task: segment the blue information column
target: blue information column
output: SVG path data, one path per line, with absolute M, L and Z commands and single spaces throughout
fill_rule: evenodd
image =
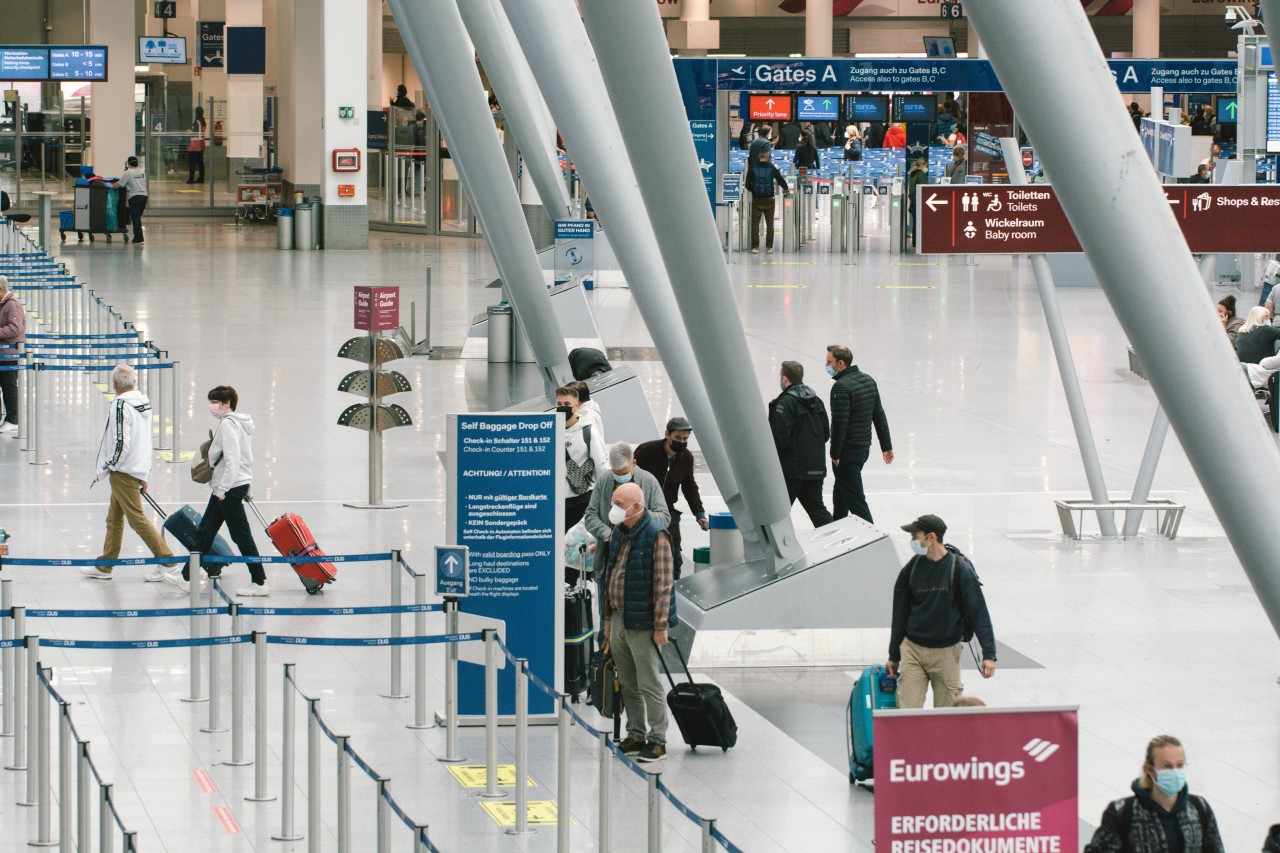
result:
M 462 606 L 464 631 L 493 626 L 516 657 L 528 658 L 530 673 L 558 688 L 563 679 L 563 581 L 556 555 L 561 553 L 564 479 L 562 422 L 556 414 L 457 414 L 448 416 L 448 448 L 447 541 L 469 549 L 470 593 Z M 484 716 L 484 667 L 463 661 L 459 667 L 459 716 L 476 718 Z M 515 714 L 514 685 L 510 667 L 499 676 L 499 715 Z M 537 689 L 529 691 L 531 716 L 551 716 L 556 710 L 553 700 Z

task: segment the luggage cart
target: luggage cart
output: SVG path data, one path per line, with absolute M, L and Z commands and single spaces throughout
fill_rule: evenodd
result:
M 266 221 L 274 219 L 282 198 L 282 169 L 277 167 L 271 168 L 252 168 L 236 173 L 238 177 L 235 212 L 237 225 L 242 221 Z

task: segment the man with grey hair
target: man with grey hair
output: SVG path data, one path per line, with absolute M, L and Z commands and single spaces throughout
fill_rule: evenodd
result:
M 160 534 L 144 514 L 141 496 L 146 490 L 152 463 L 152 415 L 150 400 L 136 388 L 136 372 L 131 366 L 120 364 L 113 369 L 111 379 L 116 396 L 112 402 L 100 444 L 94 484 L 107 477 L 111 488 L 105 541 L 100 559 L 119 559 L 125 520 L 156 557 L 173 557 Z M 109 580 L 112 576 L 112 566 L 87 566 L 80 571 L 91 579 Z M 145 577 L 148 582 L 162 580 L 163 574 L 159 566 Z
M 642 490 L 646 509 L 665 530 L 670 525 L 670 515 L 661 486 L 653 475 L 635 465 L 632 448 L 626 442 L 619 442 L 608 447 L 608 461 L 611 470 L 598 475 L 592 493 L 592 499 L 583 519 L 586 530 L 598 541 L 593 568 L 598 578 L 602 572 L 606 558 L 607 545 L 615 526 L 608 518 L 615 489 L 622 484 L 633 482 Z
M 18 366 L 16 345 L 25 342 L 26 321 L 24 308 L 10 288 L 6 277 L 0 274 L 0 401 L 3 405 L 4 419 L 0 426 L 0 434 L 10 434 L 18 432 L 18 371 L 14 369 Z

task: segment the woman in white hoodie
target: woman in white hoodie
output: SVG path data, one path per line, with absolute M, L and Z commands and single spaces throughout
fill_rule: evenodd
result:
M 202 519 L 195 550 L 203 554 L 211 547 L 224 522 L 241 555 L 247 557 L 259 556 L 244 506 L 251 487 L 253 458 L 251 437 L 254 431 L 253 420 L 249 415 L 237 412 L 238 394 L 231 386 L 216 386 L 207 395 L 210 413 L 219 423 L 211 443 L 208 457 L 214 471 L 210 483 L 212 493 Z M 267 596 L 270 591 L 262 563 L 248 563 L 252 584 L 236 591 L 238 596 Z M 181 580 L 176 574 L 164 576 L 167 581 L 183 589 L 187 587 L 188 571 L 184 567 Z M 212 576 L 219 574 L 220 566 L 205 570 Z

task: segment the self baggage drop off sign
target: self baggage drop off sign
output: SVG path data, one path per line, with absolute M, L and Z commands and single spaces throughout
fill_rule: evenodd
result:
M 1078 849 L 1078 769 L 1077 714 L 1075 708 L 1011 709 L 957 709 L 877 712 L 874 719 L 875 840 L 878 853 L 1075 853 Z

